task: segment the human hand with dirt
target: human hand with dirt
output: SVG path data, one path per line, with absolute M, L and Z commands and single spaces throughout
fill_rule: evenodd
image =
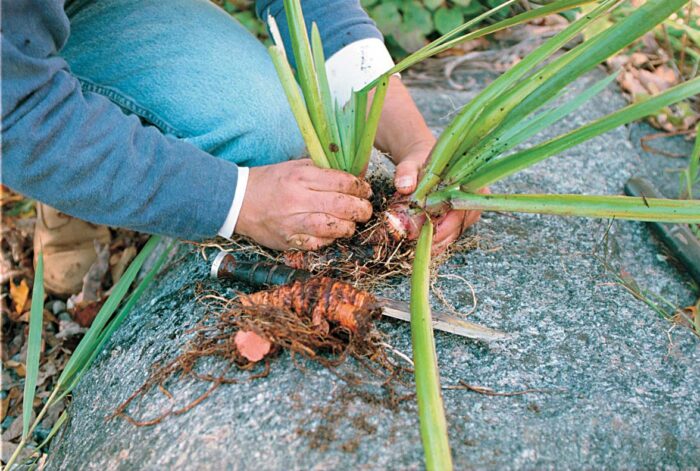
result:
M 408 91 L 398 77 L 391 77 L 375 143 L 377 147 L 391 155 L 396 167 L 394 182 L 398 195 L 408 196 L 415 191 L 420 173 L 428 159 L 436 140 L 413 101 Z M 480 211 L 463 211 L 451 210 L 434 221 L 436 225 L 433 244 L 433 256 L 441 253 L 453 242 L 458 239 L 464 230 L 478 221 L 480 217 Z M 424 215 L 415 215 L 419 220 L 409 221 L 407 235 L 409 239 L 417 239 Z M 488 193 L 488 189 L 483 189 L 481 193 Z
M 355 223 L 365 222 L 371 217 L 372 207 L 369 201 L 371 190 L 366 182 L 339 170 L 321 169 L 313 165 L 311 159 L 301 159 L 272 165 L 250 168 L 246 192 L 235 229 L 236 233 L 250 237 L 258 243 L 272 249 L 283 250 L 291 248 L 314 250 L 332 243 L 335 239 L 349 237 L 355 232 Z

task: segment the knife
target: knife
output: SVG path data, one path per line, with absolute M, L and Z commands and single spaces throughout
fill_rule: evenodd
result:
M 650 222 L 649 225 L 652 230 L 686 269 L 695 281 L 700 285 L 700 242 L 696 236 L 686 225 L 676 224 L 669 224 L 654 222 Z M 638 177 L 628 179 L 625 185 L 625 193 L 631 196 L 647 198 L 663 198 L 664 196 L 647 179 Z
M 227 279 L 248 284 L 255 287 L 266 287 L 286 284 L 296 281 L 304 281 L 313 276 L 309 271 L 294 269 L 284 265 L 266 262 L 251 262 L 238 260 L 231 254 L 221 250 L 213 260 L 210 273 L 212 278 L 219 279 Z M 504 340 L 510 337 L 507 334 L 478 324 L 463 320 L 444 312 L 432 311 L 432 324 L 435 329 L 477 340 L 488 341 Z M 410 307 L 408 303 L 383 297 L 375 297 L 382 310 L 382 315 L 388 317 L 410 322 Z

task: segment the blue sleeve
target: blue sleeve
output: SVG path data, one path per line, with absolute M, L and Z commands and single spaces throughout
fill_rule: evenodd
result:
M 301 0 L 302 8 L 309 35 L 312 23 L 315 22 L 318 26 L 326 59 L 347 45 L 361 39 L 370 38 L 377 38 L 383 41 L 383 37 L 373 21 L 362 8 L 358 0 Z M 289 31 L 283 4 L 283 0 L 256 0 L 256 11 L 261 20 L 266 21 L 268 13 L 275 18 L 280 31 L 288 57 L 293 67 L 296 67 L 290 44 L 289 37 Z
M 184 239 L 200 239 L 216 235 L 228 213 L 236 187 L 238 168 L 233 164 L 216 158 L 187 143 L 165 136 L 154 127 L 144 126 L 136 116 L 127 116 L 115 105 L 100 95 L 82 92 L 78 80 L 70 74 L 66 62 L 56 54 L 68 36 L 68 22 L 60 1 L 32 0 L 3 1 L 1 42 L 2 52 L 2 183 L 21 193 L 50 205 L 67 214 L 96 223 L 129 228 L 143 232 L 163 234 Z

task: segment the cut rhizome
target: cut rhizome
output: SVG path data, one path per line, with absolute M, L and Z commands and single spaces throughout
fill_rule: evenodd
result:
M 329 368 L 350 385 L 364 382 L 357 374 L 339 372 L 338 367 L 349 357 L 353 357 L 361 368 L 370 374 L 370 380 L 391 388 L 396 381 L 403 382 L 403 373 L 410 373 L 400 358 L 393 356 L 385 347 L 386 341 L 373 323 L 379 312 L 373 296 L 346 283 L 325 277 L 316 277 L 310 279 L 238 297 L 232 301 L 210 304 L 211 312 L 191 331 L 192 337 L 181 353 L 167 364 L 153 366 L 152 372 L 146 382 L 115 410 L 113 416 L 120 416 L 138 426 L 154 425 L 171 415 L 179 415 L 188 411 L 208 397 L 220 384 L 234 384 L 266 376 L 269 371 L 271 358 L 283 349 L 289 350 L 293 359 L 300 356 Z M 147 418 L 136 418 L 127 411 L 134 401 L 156 388 L 174 403 L 178 402 L 168 390 L 169 384 L 187 378 L 210 383 L 209 388 L 183 407 L 174 407 L 155 417 Z M 269 347 L 259 357 L 261 342 Z M 241 376 L 240 370 L 250 371 L 248 376 Z
M 266 249 L 246 239 L 236 238 L 225 246 L 216 241 L 198 245 L 203 253 L 212 246 L 232 252 L 238 257 L 277 263 L 308 271 L 314 276 L 307 280 L 231 298 L 214 293 L 201 296 L 210 310 L 203 320 L 189 332 L 192 336 L 178 356 L 164 364 L 155 364 L 147 381 L 116 409 L 113 416 L 120 416 L 136 425 L 154 425 L 170 415 L 181 415 L 203 401 L 222 384 L 239 383 L 266 376 L 271 366 L 271 360 L 282 350 L 288 350 L 295 361 L 300 357 L 316 362 L 330 369 L 350 385 L 371 382 L 382 384 L 390 397 L 401 397 L 394 388 L 410 380 L 410 369 L 404 355 L 389 347 L 386 339 L 373 325 L 379 314 L 379 307 L 369 290 L 389 283 L 398 276 L 409 274 L 414 248 L 413 242 L 384 236 L 382 213 L 391 204 L 393 185 L 389 178 L 375 176 L 370 180 L 373 190 L 374 217 L 351 238 L 339 240 L 333 245 L 314 252 L 290 251 L 280 253 Z M 135 400 L 156 389 L 167 396 L 174 406 L 158 416 L 137 418 L 138 412 L 130 411 Z M 185 379 L 209 383 L 209 387 L 192 401 L 180 407 L 174 405 L 178 403 L 167 388 Z M 338 367 L 351 356 L 365 373 L 359 374 L 341 372 Z M 476 247 L 476 237 L 463 237 L 452 250 L 465 251 Z M 436 263 L 446 259 L 444 254 Z M 241 370 L 250 372 L 241 376 Z

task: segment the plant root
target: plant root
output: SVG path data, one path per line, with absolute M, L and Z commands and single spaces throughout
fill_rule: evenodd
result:
M 307 281 L 296 281 L 290 284 L 268 290 L 240 296 L 238 301 L 244 306 L 266 305 L 288 310 L 299 316 L 310 316 L 313 326 L 323 326 L 324 330 L 328 330 L 327 322 L 333 322 L 355 334 L 360 329 L 365 329 L 371 318 L 379 315 L 375 298 L 367 292 L 358 289 L 349 284 L 326 277 L 308 279 Z
M 294 249 L 282 252 L 267 249 L 242 236 L 234 236 L 230 242 L 217 239 L 195 244 L 206 261 L 206 250 L 213 248 L 229 252 L 236 252 L 237 257 L 258 261 L 263 260 L 287 265 L 293 268 L 306 270 L 316 276 L 329 277 L 352 283 L 357 288 L 367 290 L 388 286 L 394 278 L 410 275 L 415 243 L 407 237 L 395 237 L 392 233 L 399 229 L 391 229 L 391 222 L 387 223 L 387 210 L 399 213 L 406 212 L 405 216 L 396 216 L 400 218 L 415 217 L 410 211 L 406 200 L 395 195 L 392 181 L 385 177 L 375 177 L 370 180 L 374 196 L 373 201 L 373 217 L 350 238 L 338 240 L 330 246 L 314 251 L 303 251 Z M 450 247 L 450 253 L 462 252 L 471 250 L 477 246 L 476 236 L 464 236 Z M 440 256 L 435 259 L 436 265 L 446 260 L 448 256 Z M 411 219 L 413 225 L 420 223 Z
M 233 302 L 212 293 L 202 297 L 215 300 L 220 308 L 209 313 L 196 327 L 189 331 L 194 336 L 177 357 L 163 366 L 156 364 L 144 384 L 120 405 L 110 417 L 121 417 L 137 426 L 147 426 L 159 423 L 167 417 L 187 412 L 210 396 L 222 384 L 235 384 L 266 376 L 270 368 L 270 358 L 284 349 L 289 350 L 293 359 L 297 355 L 316 362 L 330 369 L 349 384 L 357 385 L 362 383 L 355 374 L 344 376 L 335 369 L 351 356 L 385 386 L 398 380 L 402 385 L 401 373 L 409 371 L 386 345 L 386 340 L 372 325 L 378 311 L 372 296 L 347 284 L 326 278 L 314 278 L 304 282 L 297 282 L 270 290 L 241 296 Z M 173 408 L 152 419 L 137 419 L 126 412 L 129 407 L 136 399 L 157 388 L 174 404 L 176 400 L 167 388 L 168 382 L 184 378 L 210 383 L 209 388 L 190 403 L 180 408 Z M 254 337 L 270 343 L 265 353 L 240 351 L 241 335 Z M 218 359 L 219 372 L 202 372 L 203 359 Z M 251 371 L 249 376 L 229 375 L 231 370 Z M 258 367 L 262 362 L 265 366 L 261 372 Z

